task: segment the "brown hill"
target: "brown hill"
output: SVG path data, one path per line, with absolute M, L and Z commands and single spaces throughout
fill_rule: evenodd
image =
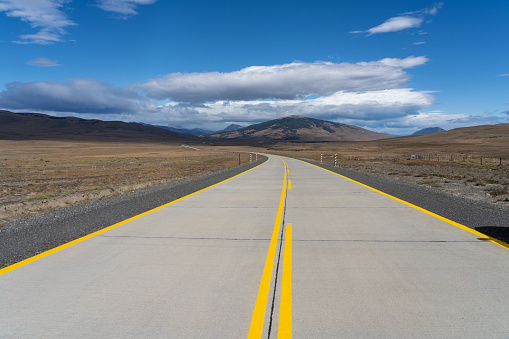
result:
M 487 139 L 497 139 L 502 138 L 506 141 L 509 136 L 509 123 L 500 123 L 502 124 L 488 125 L 483 125 L 458 128 L 447 131 L 438 132 L 431 134 L 419 135 L 415 135 L 398 138 L 394 140 L 406 141 L 433 142 L 445 141 L 450 142 L 459 142 L 463 143 L 466 142 L 470 143 L 476 140 L 484 141 Z M 509 143 L 505 144 L 509 146 Z
M 465 127 L 424 135 L 416 135 L 401 137 L 380 141 L 380 145 L 386 149 L 395 148 L 419 149 L 432 151 L 466 153 L 502 156 L 509 156 L 509 123 L 503 123 L 492 125 L 482 125 L 470 127 Z
M 294 115 L 273 120 L 258 124 L 251 125 L 234 131 L 225 131 L 207 135 L 202 137 L 210 139 L 222 139 L 242 141 L 274 142 L 279 141 L 318 142 L 345 141 L 367 141 L 393 137 L 386 134 L 371 131 L 355 126 L 333 122 L 309 118 Z
M 44 139 L 48 140 L 61 139 L 86 140 L 125 140 L 168 141 L 195 141 L 200 139 L 188 134 L 178 133 L 155 127 L 143 125 L 138 123 L 129 123 L 118 121 L 112 121 L 90 120 L 72 117 L 56 117 L 38 113 L 14 113 L 7 111 L 0 110 L 0 139 L 9 140 L 21 140 Z

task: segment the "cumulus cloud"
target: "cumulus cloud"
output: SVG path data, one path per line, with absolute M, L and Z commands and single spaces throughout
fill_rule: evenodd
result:
M 395 17 L 389 18 L 383 23 L 379 25 L 364 31 L 353 31 L 349 33 L 366 33 L 368 36 L 376 34 L 401 31 L 412 28 L 420 27 L 424 21 L 426 17 L 432 15 L 436 15 L 438 11 L 443 5 L 443 3 L 435 3 L 432 7 L 412 12 L 407 12 Z
M 60 66 L 57 61 L 45 58 L 38 58 L 27 62 L 27 64 L 34 66 L 41 67 L 51 67 Z
M 230 123 L 250 124 L 295 114 L 322 119 L 351 123 L 361 126 L 377 121 L 396 120 L 419 114 L 420 110 L 433 105 L 434 99 L 431 92 L 418 91 L 403 87 L 410 77 L 405 70 L 425 64 L 429 59 L 422 56 L 412 56 L 404 59 L 390 58 L 367 62 L 349 63 L 309 63 L 295 62 L 290 64 L 270 66 L 255 66 L 229 73 L 210 72 L 186 74 L 176 73 L 149 80 L 143 84 L 120 88 L 96 79 L 71 78 L 66 81 L 13 82 L 6 85 L 6 89 L 0 92 L 0 108 L 18 111 L 33 111 L 59 115 L 86 114 L 90 117 L 102 116 L 106 119 L 118 119 L 126 121 L 178 124 L 184 127 L 200 127 L 219 130 Z M 35 59 L 31 64 L 48 64 L 52 62 Z M 158 103 L 151 98 L 170 101 L 164 104 Z M 149 97 L 136 90 L 141 87 Z
M 412 56 L 404 59 L 387 58 L 378 61 L 353 63 L 336 63 L 326 62 L 308 63 L 296 62 L 288 64 L 269 66 L 254 66 L 230 73 L 209 72 L 201 73 L 176 73 L 168 74 L 162 77 L 151 79 L 139 86 L 151 97 L 159 100 L 168 99 L 181 102 L 203 102 L 223 100 L 294 99 L 303 98 L 310 95 L 328 96 L 339 91 L 374 91 L 401 87 L 410 78 L 404 69 L 419 66 L 428 61 L 426 57 L 421 56 L 417 57 Z
M 184 125 L 191 126 L 198 121 L 208 125 L 211 129 L 213 124 L 219 124 L 227 122 L 246 123 L 254 123 L 294 114 L 321 119 L 340 120 L 349 119 L 359 121 L 389 119 L 417 114 L 419 110 L 432 105 L 434 98 L 428 93 L 414 91 L 408 88 L 361 92 L 349 92 L 339 91 L 328 96 L 305 100 L 264 100 L 242 101 L 219 101 L 195 106 L 172 102 L 161 107 L 160 112 L 172 120 Z
M 39 30 L 36 34 L 30 34 L 20 35 L 21 40 L 14 42 L 22 44 L 50 44 L 62 41 L 62 36 L 67 34 L 66 27 L 76 25 L 72 20 L 68 19 L 67 15 L 62 11 L 62 7 L 70 0 L 0 0 L 0 12 L 5 12 L 7 16 L 20 19 L 25 22 L 29 23 L 31 27 Z
M 138 14 L 136 10 L 139 5 L 149 5 L 154 3 L 158 0 L 97 0 L 97 6 L 102 9 L 106 11 L 112 12 L 120 15 L 124 18 Z
M 147 113 L 156 110 L 155 103 L 133 91 L 115 87 L 112 85 L 96 79 L 70 78 L 69 82 L 49 81 L 30 82 L 26 83 L 18 82 L 11 82 L 6 85 L 6 90 L 0 92 L 0 107 L 7 109 L 22 110 L 86 113 Z

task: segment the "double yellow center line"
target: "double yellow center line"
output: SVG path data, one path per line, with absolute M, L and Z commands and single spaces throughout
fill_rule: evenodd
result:
M 270 285 L 274 263 L 276 252 L 278 238 L 280 231 L 285 204 L 287 185 L 287 164 L 282 160 L 284 165 L 284 182 L 277 214 L 264 268 L 257 298 L 251 322 L 248 338 L 261 338 L 265 319 L 265 313 L 269 295 Z M 292 273 L 291 258 L 292 254 L 291 249 L 292 225 L 287 225 L 285 239 L 283 270 L 281 300 L 279 316 L 278 338 L 291 338 L 291 310 L 292 306 L 291 293 L 291 271 Z

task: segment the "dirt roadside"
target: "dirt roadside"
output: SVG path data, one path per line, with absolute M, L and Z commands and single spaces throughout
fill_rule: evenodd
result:
M 454 163 L 418 161 L 414 160 L 381 161 L 365 160 L 349 160 L 339 159 L 338 166 L 350 170 L 382 176 L 389 180 L 403 181 L 414 185 L 423 186 L 447 194 L 494 205 L 509 212 L 509 166 L 499 167 L 495 166 L 487 167 L 463 165 Z M 332 159 L 325 159 L 325 163 L 333 164 Z M 309 159 L 316 161 L 320 159 Z

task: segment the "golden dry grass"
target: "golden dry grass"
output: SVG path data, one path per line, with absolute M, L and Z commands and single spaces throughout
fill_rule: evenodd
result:
M 112 142 L 56 141 L 16 141 L 0 140 L 0 220 L 8 220 L 88 201 L 118 194 L 135 189 L 176 182 L 211 173 L 238 165 L 238 156 L 231 153 L 216 151 L 206 146 L 198 146 L 201 150 L 190 149 L 174 143 L 160 143 L 150 142 L 144 143 Z M 242 154 L 241 162 L 249 161 L 249 155 Z

